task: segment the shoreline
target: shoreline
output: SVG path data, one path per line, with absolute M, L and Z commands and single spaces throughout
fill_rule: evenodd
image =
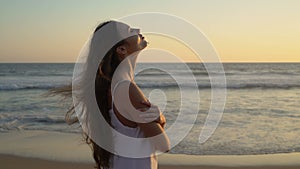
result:
M 81 141 L 81 135 L 79 134 L 66 133 L 42 131 L 36 130 L 38 131 L 14 131 L 6 133 L 0 133 L 0 168 L 13 169 L 24 167 L 34 169 L 44 167 L 60 169 L 60 168 L 76 168 L 75 166 L 80 167 L 77 169 L 89 168 L 93 168 L 94 163 L 90 149 L 86 144 Z M 160 169 L 182 169 L 180 168 L 194 169 L 198 168 L 205 169 L 219 169 L 240 168 L 247 169 L 251 168 L 266 169 L 288 168 L 293 169 L 300 168 L 300 153 L 285 153 L 281 154 L 251 155 L 196 155 L 174 154 L 164 154 L 158 156 Z

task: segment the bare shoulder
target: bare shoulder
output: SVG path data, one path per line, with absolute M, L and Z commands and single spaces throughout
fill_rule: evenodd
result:
M 132 104 L 136 109 L 143 108 L 148 107 L 140 102 L 144 101 L 148 101 L 148 100 L 143 93 L 139 87 L 135 83 L 131 82 L 129 88 L 129 94 L 130 100 Z
M 144 134 L 145 137 L 151 137 L 159 135 L 156 140 L 151 140 L 151 141 L 155 147 L 155 149 L 161 151 L 161 152 L 165 152 L 169 150 L 170 148 L 170 143 L 168 138 L 164 131 L 164 130 L 159 123 L 152 121 L 154 122 L 144 123 L 135 123 L 136 125 L 140 127 L 140 128 Z M 126 85 L 127 87 L 128 83 L 130 83 L 129 86 L 129 98 L 132 105 L 137 109 L 143 108 L 147 108 L 148 106 L 144 104 L 142 104 L 142 101 L 147 101 L 148 103 L 148 99 L 145 96 L 142 91 L 136 84 L 132 82 L 128 82 Z M 131 113 L 131 116 L 137 115 L 136 114 L 132 115 Z
M 122 122 L 125 125 L 131 127 L 135 127 L 139 124 L 136 123 L 137 119 L 139 119 L 139 115 L 138 111 L 133 111 L 140 108 L 145 108 L 145 105 L 141 104 L 141 102 L 146 100 L 146 98 L 138 86 L 134 83 L 126 80 L 121 82 L 117 84 L 113 91 L 114 101 L 114 112 L 116 113 L 118 120 Z
M 147 105 L 143 104 L 142 102 L 147 100 L 143 93 L 140 89 L 135 83 L 128 81 L 122 81 L 114 88 L 113 95 L 114 112 L 119 112 L 119 114 L 122 114 L 129 121 L 133 122 L 137 122 L 141 121 L 140 118 L 140 111 L 136 110 L 147 108 Z
M 144 95 L 140 88 L 134 83 L 131 83 L 129 89 L 130 87 L 129 94 L 131 102 L 136 109 L 142 108 L 146 108 L 148 107 L 140 102 L 144 101 L 148 101 L 148 100 Z M 152 121 L 154 122 L 144 123 L 137 123 L 137 125 L 141 128 L 144 133 L 146 137 L 150 137 L 155 136 L 162 133 L 163 132 L 163 128 L 156 122 Z

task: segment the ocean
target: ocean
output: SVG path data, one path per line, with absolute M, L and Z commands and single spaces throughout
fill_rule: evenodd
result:
M 200 107 L 197 119 L 192 129 L 182 142 L 172 149 L 170 153 L 179 154 L 210 155 L 225 155 L 266 154 L 296 152 L 300 152 L 300 81 L 300 63 L 224 63 L 223 66 L 226 74 L 227 90 L 227 99 L 222 119 L 213 135 L 203 144 L 197 142 L 211 103 L 211 93 L 210 76 L 220 76 L 221 72 L 212 72 L 208 74 L 204 66 L 199 63 L 187 63 L 196 81 L 201 98 L 199 103 Z M 64 120 L 64 115 L 71 104 L 71 99 L 62 101 L 59 97 L 47 97 L 43 95 L 51 88 L 63 86 L 71 82 L 74 64 L 70 63 L 0 63 L 0 132 L 7 132 L 29 130 L 35 130 L 52 131 L 64 133 L 80 133 L 81 129 L 78 123 L 69 127 Z M 151 96 L 151 102 L 159 105 L 163 95 L 167 100 L 164 111 L 167 121 L 167 128 L 176 120 L 181 103 L 180 89 L 174 79 L 168 73 L 151 68 L 136 74 L 136 82 L 147 96 L 153 91 L 159 92 Z M 178 63 L 138 63 L 136 71 L 149 67 L 162 67 L 166 70 L 171 70 L 188 82 L 188 72 L 182 69 Z M 190 104 L 196 104 L 193 97 L 189 97 L 187 101 Z M 194 90 L 189 88 L 189 82 L 184 90 Z

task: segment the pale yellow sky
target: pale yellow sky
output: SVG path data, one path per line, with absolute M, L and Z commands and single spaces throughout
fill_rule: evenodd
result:
M 300 4 L 300 0 L 222 0 L 188 1 L 159 1 L 157 0 L 145 2 L 139 1 L 116 1 L 102 2 L 95 0 L 88 3 L 79 0 L 69 1 L 65 0 L 59 1 L 43 0 L 45 1 L 30 0 L 25 1 L 0 1 L 0 23 L 1 27 L 0 36 L 0 62 L 74 62 L 82 46 L 97 23 L 110 19 L 116 19 L 129 14 L 140 12 L 160 12 L 172 14 L 186 19 L 203 31 L 211 41 L 217 50 L 221 61 L 226 62 L 300 62 L 300 13 L 299 8 Z M 180 43 L 153 36 L 146 37 L 150 42 L 150 47 L 157 47 L 165 49 L 179 56 L 184 60 L 190 62 L 199 60 L 192 52 Z

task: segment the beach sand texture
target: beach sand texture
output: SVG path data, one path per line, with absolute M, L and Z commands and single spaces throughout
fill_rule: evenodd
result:
M 94 163 L 88 146 L 81 142 L 81 134 L 76 134 L 55 132 L 35 131 L 14 131 L 16 132 L 0 133 L 0 154 L 0 169 L 17 169 L 21 168 L 36 169 L 40 168 L 51 169 L 84 169 L 93 168 Z M 173 154 L 165 154 L 159 156 L 159 168 L 162 169 L 222 169 L 237 168 L 248 169 L 252 168 L 259 169 L 300 169 L 300 153 L 287 153 L 285 154 L 259 155 L 227 155 L 203 156 L 195 155 Z

